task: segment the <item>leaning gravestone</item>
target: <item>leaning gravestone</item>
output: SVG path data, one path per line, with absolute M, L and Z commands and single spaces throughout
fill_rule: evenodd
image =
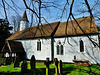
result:
M 21 70 L 22 74 L 26 73 L 27 71 L 27 64 L 26 60 L 24 60 L 21 66 Z
M 10 65 L 12 61 L 11 57 L 7 57 L 6 59 L 5 57 L 5 65 Z
M 46 75 L 49 75 L 49 67 L 50 61 L 49 63 L 49 58 L 46 58 Z
M 56 58 L 54 58 L 54 62 L 55 68 L 55 75 L 59 75 L 58 68 L 58 59 Z
M 62 63 L 61 59 L 58 64 L 59 72 L 60 75 L 64 74 L 63 73 Z
M 20 60 L 18 56 L 16 56 L 14 62 L 14 68 L 17 67 L 19 67 L 19 64 Z
M 30 70 L 35 69 L 36 65 L 36 60 L 34 55 L 32 55 L 30 62 L 31 68 L 32 69 Z

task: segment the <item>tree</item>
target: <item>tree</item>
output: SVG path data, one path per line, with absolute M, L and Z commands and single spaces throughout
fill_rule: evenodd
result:
M 16 32 L 20 27 L 20 21 L 21 17 L 19 16 L 11 16 L 11 25 L 13 25 L 13 32 Z
M 1 51 L 1 50 L 5 43 L 5 39 L 9 37 L 11 35 L 9 31 L 10 29 L 11 31 L 12 27 L 9 27 L 9 22 L 5 19 L 0 19 L 0 53 Z
M 91 26 L 92 18 L 95 17 L 99 20 L 100 20 L 100 10 L 99 12 L 100 6 L 100 0 L 94 0 L 94 4 L 92 1 L 92 5 L 90 0 L 89 1 L 87 0 L 79 0 L 81 1 L 77 0 L 67 0 L 62 4 L 64 5 L 60 5 L 60 2 L 63 2 L 60 0 L 51 0 L 53 1 L 47 0 L 22 0 L 22 1 L 24 4 L 25 5 L 24 8 L 28 9 L 31 13 L 32 14 L 31 17 L 31 25 L 32 27 L 33 23 L 37 23 L 35 25 L 37 24 L 38 26 L 43 24 L 41 23 L 44 21 L 49 24 L 47 20 L 43 15 L 43 13 L 45 13 L 44 9 L 46 10 L 48 9 L 55 8 L 54 10 L 60 9 L 59 10 L 61 11 L 58 11 L 63 13 L 61 14 L 60 12 L 61 16 L 58 18 L 61 18 L 65 16 L 65 14 L 67 15 L 66 18 L 67 22 L 66 24 L 66 28 L 65 32 L 67 36 L 67 31 L 68 21 L 72 19 L 74 19 L 77 24 L 84 34 L 85 34 L 85 33 L 78 23 L 76 19 L 76 18 L 75 14 L 76 15 L 82 14 L 81 15 L 84 13 L 88 13 L 88 16 L 92 17 L 91 18 L 90 24 Z M 2 2 L 5 14 L 6 20 L 7 18 L 7 12 L 6 8 L 8 7 L 12 9 L 13 10 L 18 14 L 17 8 L 18 9 L 20 9 L 19 5 L 18 7 L 14 0 L 11 0 L 12 5 L 8 2 L 6 1 L 8 0 L 2 0 Z M 81 8 L 84 7 L 85 9 L 85 11 L 81 11 L 83 12 L 77 14 L 75 11 L 75 10 L 79 9 L 80 6 Z M 93 43 L 93 39 L 92 41 L 91 38 L 87 35 L 86 35 L 89 39 L 94 45 L 98 45 L 94 42 Z M 45 33 L 42 28 L 38 30 L 40 30 L 40 32 L 43 31 L 44 33 L 45 35 Z M 77 6 L 79 3 L 80 5 L 77 7 Z M 38 28 L 37 26 L 36 33 Z M 37 22 L 32 22 L 35 21 Z M 78 2 L 75 2 L 76 1 Z M 81 3 L 83 4 L 80 4 Z M 12 7 L 13 6 L 15 7 Z M 54 13 L 55 15 L 55 12 Z
M 6 20 L 7 18 L 8 20 L 8 16 L 7 14 L 9 9 L 10 9 L 17 13 L 17 15 L 19 15 L 18 12 L 19 9 L 21 11 L 23 8 L 24 10 L 27 9 L 31 14 L 31 24 L 30 22 L 31 26 L 30 24 L 31 27 L 34 23 L 34 25 L 38 25 L 36 30 L 35 34 L 36 33 L 38 28 L 39 28 L 38 26 L 41 25 L 42 26 L 43 21 L 44 21 L 49 24 L 47 17 L 43 16 L 47 14 L 48 13 L 44 10 L 50 11 L 50 9 L 53 14 L 52 15 L 54 15 L 56 13 L 58 13 L 58 14 L 57 14 L 54 16 L 52 17 L 56 17 L 54 18 L 61 20 L 64 18 L 66 18 L 66 22 L 67 20 L 65 31 L 67 37 L 67 30 L 68 22 L 68 21 L 73 19 L 77 24 L 77 25 L 81 30 L 84 34 L 85 36 L 85 34 L 84 30 L 79 26 L 81 25 L 77 22 L 76 18 L 78 18 L 75 16 L 81 17 L 79 16 L 83 17 L 83 16 L 85 17 L 90 16 L 91 22 L 90 20 L 90 25 L 91 27 L 92 18 L 95 18 L 96 22 L 96 24 L 97 22 L 99 26 L 100 22 L 100 0 L 64 0 L 66 1 L 62 0 L 19 0 L 23 2 L 20 2 L 21 4 L 24 3 L 23 6 L 22 8 L 22 6 L 18 6 L 16 1 L 19 1 L 17 0 L 2 0 L 2 2 L 1 3 L 4 10 Z M 97 45 L 99 48 L 99 45 L 88 35 L 86 35 L 91 42 L 91 46 L 92 44 L 96 47 Z M 93 50 L 89 50 L 92 51 L 94 58 L 96 54 L 94 55 L 95 52 Z M 42 28 L 38 30 L 40 30 L 40 33 L 41 31 L 45 33 Z M 67 42 L 71 45 L 68 39 L 69 38 L 67 38 Z M 89 55 L 88 53 L 90 52 L 88 50 L 87 53 Z M 96 62 L 98 61 L 93 58 Z M 15 23 L 15 20 L 12 22 Z M 56 20 L 52 19 L 55 21 L 58 21 Z M 64 1 L 63 3 L 61 2 Z M 42 14 L 45 13 L 44 15 Z M 65 40 L 66 42 L 66 37 Z M 61 3 L 63 4 L 60 4 Z M 55 11 L 56 10 L 58 11 Z M 59 13 L 58 12 L 61 12 Z M 48 15 L 49 17 L 49 14 Z M 98 28 L 99 30 L 99 27 Z M 90 56 L 91 58 L 91 55 Z
M 84 34 L 85 34 L 84 30 L 83 30 L 75 18 L 73 11 L 73 6 L 75 2 L 75 0 L 71 0 L 71 4 L 70 5 L 69 0 L 66 1 L 68 2 L 66 2 L 62 12 L 61 18 L 62 17 L 66 6 L 69 5 L 70 10 L 69 11 L 68 17 L 67 18 L 66 29 L 65 32 L 67 37 L 67 28 L 69 19 L 72 19 L 70 18 L 74 19 L 74 20 L 77 24 L 77 25 L 81 30 Z M 30 9 L 32 8 L 28 6 L 25 0 L 23 0 L 24 4 L 25 4 L 26 8 L 33 12 L 36 16 L 38 19 L 39 17 L 39 23 L 38 21 L 39 24 L 37 25 L 41 24 L 41 18 L 43 18 L 46 22 L 46 19 L 44 17 L 41 17 L 41 10 L 43 3 L 42 5 L 43 1 L 44 0 L 35 0 L 37 1 L 32 0 L 32 2 L 36 2 L 40 5 L 38 6 L 39 8 L 38 7 L 39 11 L 38 14 L 34 9 Z M 86 7 L 87 11 L 88 12 L 91 19 L 90 22 L 90 27 L 92 23 L 92 18 L 94 17 L 92 11 L 92 10 L 94 7 L 96 5 L 100 2 L 99 0 L 97 0 L 96 4 L 93 6 L 93 8 L 91 8 L 88 1 L 86 0 L 84 0 L 84 3 Z M 86 35 L 90 41 L 91 41 L 94 46 L 96 46 L 96 44 L 99 48 L 99 45 L 92 40 L 89 36 L 90 35 Z M 46 6 L 45 4 L 45 8 L 48 8 Z M 40 31 L 41 33 L 41 30 Z

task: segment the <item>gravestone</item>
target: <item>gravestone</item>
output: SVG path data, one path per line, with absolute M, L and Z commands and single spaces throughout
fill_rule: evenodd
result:
M 58 59 L 56 58 L 54 58 L 54 62 L 55 68 L 55 75 L 59 75 L 58 68 Z
M 21 66 L 21 70 L 22 74 L 26 73 L 27 71 L 27 64 L 26 60 L 24 60 Z
M 14 62 L 14 68 L 17 67 L 19 67 L 19 64 L 20 60 L 18 56 L 16 56 Z
M 7 57 L 6 59 L 5 57 L 5 65 L 10 65 L 12 61 L 11 57 Z
M 36 65 L 36 60 L 34 55 L 32 55 L 30 62 L 31 68 L 32 69 L 30 70 L 35 69 Z
M 58 66 L 59 70 L 59 74 L 62 75 L 63 73 L 62 62 L 60 59 Z
M 49 75 L 49 67 L 50 61 L 49 63 L 49 58 L 46 58 L 46 75 Z

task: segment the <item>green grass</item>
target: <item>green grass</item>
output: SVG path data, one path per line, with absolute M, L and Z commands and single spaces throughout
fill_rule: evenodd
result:
M 63 74 L 66 75 L 100 75 L 100 66 L 98 65 L 92 65 L 88 67 L 82 66 L 74 66 L 74 64 L 63 64 Z M 21 66 L 22 62 L 21 62 L 18 68 L 13 68 L 14 66 L 13 62 L 11 65 L 1 66 L 0 67 L 0 75 L 22 75 L 21 70 Z M 36 65 L 36 69 L 34 70 L 30 70 L 31 66 L 30 68 L 30 65 L 28 61 L 28 70 L 26 74 L 24 75 L 45 75 L 45 68 L 46 68 L 45 64 L 41 62 L 37 62 Z M 54 71 L 55 69 L 54 70 L 55 66 L 52 64 L 50 64 L 50 75 L 54 75 Z
M 65 73 L 67 75 L 100 75 L 100 65 L 92 65 L 88 67 L 82 66 L 74 66 L 74 64 L 63 64 L 63 73 Z

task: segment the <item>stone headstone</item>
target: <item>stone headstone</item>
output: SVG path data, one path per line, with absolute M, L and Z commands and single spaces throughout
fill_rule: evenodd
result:
M 22 74 L 26 73 L 27 71 L 27 64 L 26 60 L 24 60 L 21 66 L 21 70 Z
M 30 61 L 31 69 L 35 69 L 36 65 L 36 60 L 34 55 L 33 54 Z
M 46 58 L 46 75 L 49 75 L 49 58 Z

